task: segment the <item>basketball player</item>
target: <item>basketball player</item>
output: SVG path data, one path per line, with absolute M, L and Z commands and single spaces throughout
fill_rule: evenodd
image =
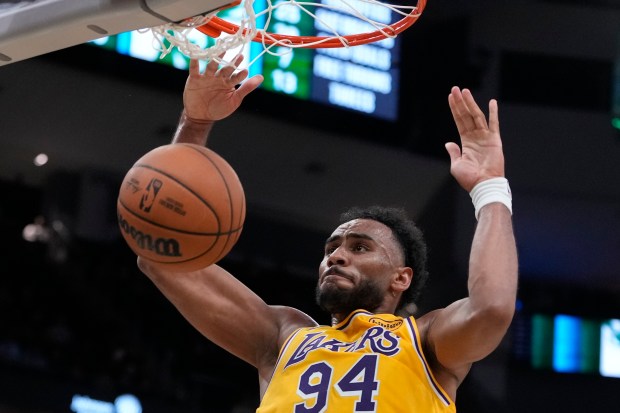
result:
M 318 304 L 331 314 L 332 325 L 320 326 L 306 314 L 293 308 L 267 304 L 226 270 L 216 264 L 192 273 L 172 273 L 144 259 L 137 260 L 139 267 L 194 327 L 210 340 L 255 367 L 258 371 L 261 401 L 257 413 L 346 412 L 400 413 L 405 412 L 455 412 L 456 391 L 474 364 L 494 351 L 507 331 L 515 310 L 518 264 L 512 225 L 510 192 L 504 174 L 504 161 L 496 100 L 489 101 L 489 122 L 468 90 L 454 87 L 447 98 L 460 136 L 460 143 L 446 143 L 453 177 L 472 197 L 477 225 L 470 252 L 468 295 L 452 304 L 417 317 L 397 315 L 415 299 L 426 278 L 426 248 L 420 232 L 401 210 L 378 207 L 350 210 L 336 229 L 326 237 L 323 258 L 318 267 L 316 294 Z M 213 123 L 233 113 L 248 94 L 259 86 L 263 78 L 256 76 L 248 79 L 245 71 L 233 75 L 232 67 L 217 68 L 217 63 L 210 63 L 201 75 L 196 62 L 192 62 L 184 94 L 184 109 L 173 141 L 205 144 Z

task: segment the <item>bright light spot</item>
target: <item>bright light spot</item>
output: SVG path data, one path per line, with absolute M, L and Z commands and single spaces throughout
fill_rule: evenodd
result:
M 34 161 L 35 166 L 41 166 L 45 165 L 48 161 L 49 160 L 47 155 L 43 153 L 39 154 L 35 157 L 33 163 Z
M 29 224 L 24 227 L 23 232 L 23 236 L 24 240 L 31 242 L 33 242 L 37 240 L 37 232 L 38 234 L 40 228 L 38 225 L 34 224 Z
M 142 413 L 142 407 L 138 399 L 134 396 L 130 394 L 125 394 L 117 397 L 114 403 L 116 408 L 116 413 Z
M 154 38 L 151 32 L 132 31 L 130 41 L 128 53 L 131 56 L 139 58 L 148 61 L 155 61 L 161 53 L 161 51 L 157 49 L 158 45 L 156 42 L 154 44 Z M 155 48 L 154 45 L 157 45 Z
M 49 238 L 49 234 L 47 230 L 40 224 L 36 223 L 32 223 L 25 226 L 22 232 L 23 239 L 29 242 L 35 242 L 39 241 L 46 242 Z
M 90 42 L 96 45 L 103 46 L 109 40 L 109 36 L 106 36 L 101 38 L 93 40 Z

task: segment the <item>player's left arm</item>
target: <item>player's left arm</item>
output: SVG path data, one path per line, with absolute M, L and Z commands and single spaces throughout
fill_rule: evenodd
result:
M 430 313 L 424 321 L 426 344 L 438 366 L 462 380 L 473 363 L 485 357 L 495 350 L 505 335 L 514 317 L 518 274 L 518 264 L 516 244 L 513 231 L 511 207 L 499 202 L 491 202 L 481 208 L 471 248 L 468 272 L 468 296 L 440 310 Z M 504 158 L 499 130 L 498 109 L 496 100 L 489 101 L 489 123 L 468 90 L 454 87 L 449 96 L 449 103 L 461 140 L 461 147 L 453 142 L 445 144 L 451 160 L 451 173 L 462 187 L 470 193 L 476 185 L 492 179 L 504 178 Z

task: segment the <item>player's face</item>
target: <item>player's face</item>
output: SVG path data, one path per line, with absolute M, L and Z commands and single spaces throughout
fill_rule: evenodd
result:
M 316 297 L 319 306 L 332 314 L 347 314 L 356 309 L 374 311 L 380 308 L 389 289 L 390 283 L 398 268 L 403 265 L 404 259 L 400 248 L 390 228 L 379 222 L 367 219 L 356 219 L 339 226 L 326 241 L 323 260 L 320 265 Z

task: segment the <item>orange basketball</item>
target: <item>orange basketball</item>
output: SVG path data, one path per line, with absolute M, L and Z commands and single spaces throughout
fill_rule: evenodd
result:
M 135 253 L 172 271 L 184 272 L 196 270 L 217 262 L 228 254 L 239 238 L 245 219 L 246 207 L 244 190 L 236 173 L 229 163 L 216 153 L 204 146 L 177 143 L 161 146 L 145 154 L 128 171 L 122 182 L 117 203 L 117 213 L 120 230 L 126 242 Z

